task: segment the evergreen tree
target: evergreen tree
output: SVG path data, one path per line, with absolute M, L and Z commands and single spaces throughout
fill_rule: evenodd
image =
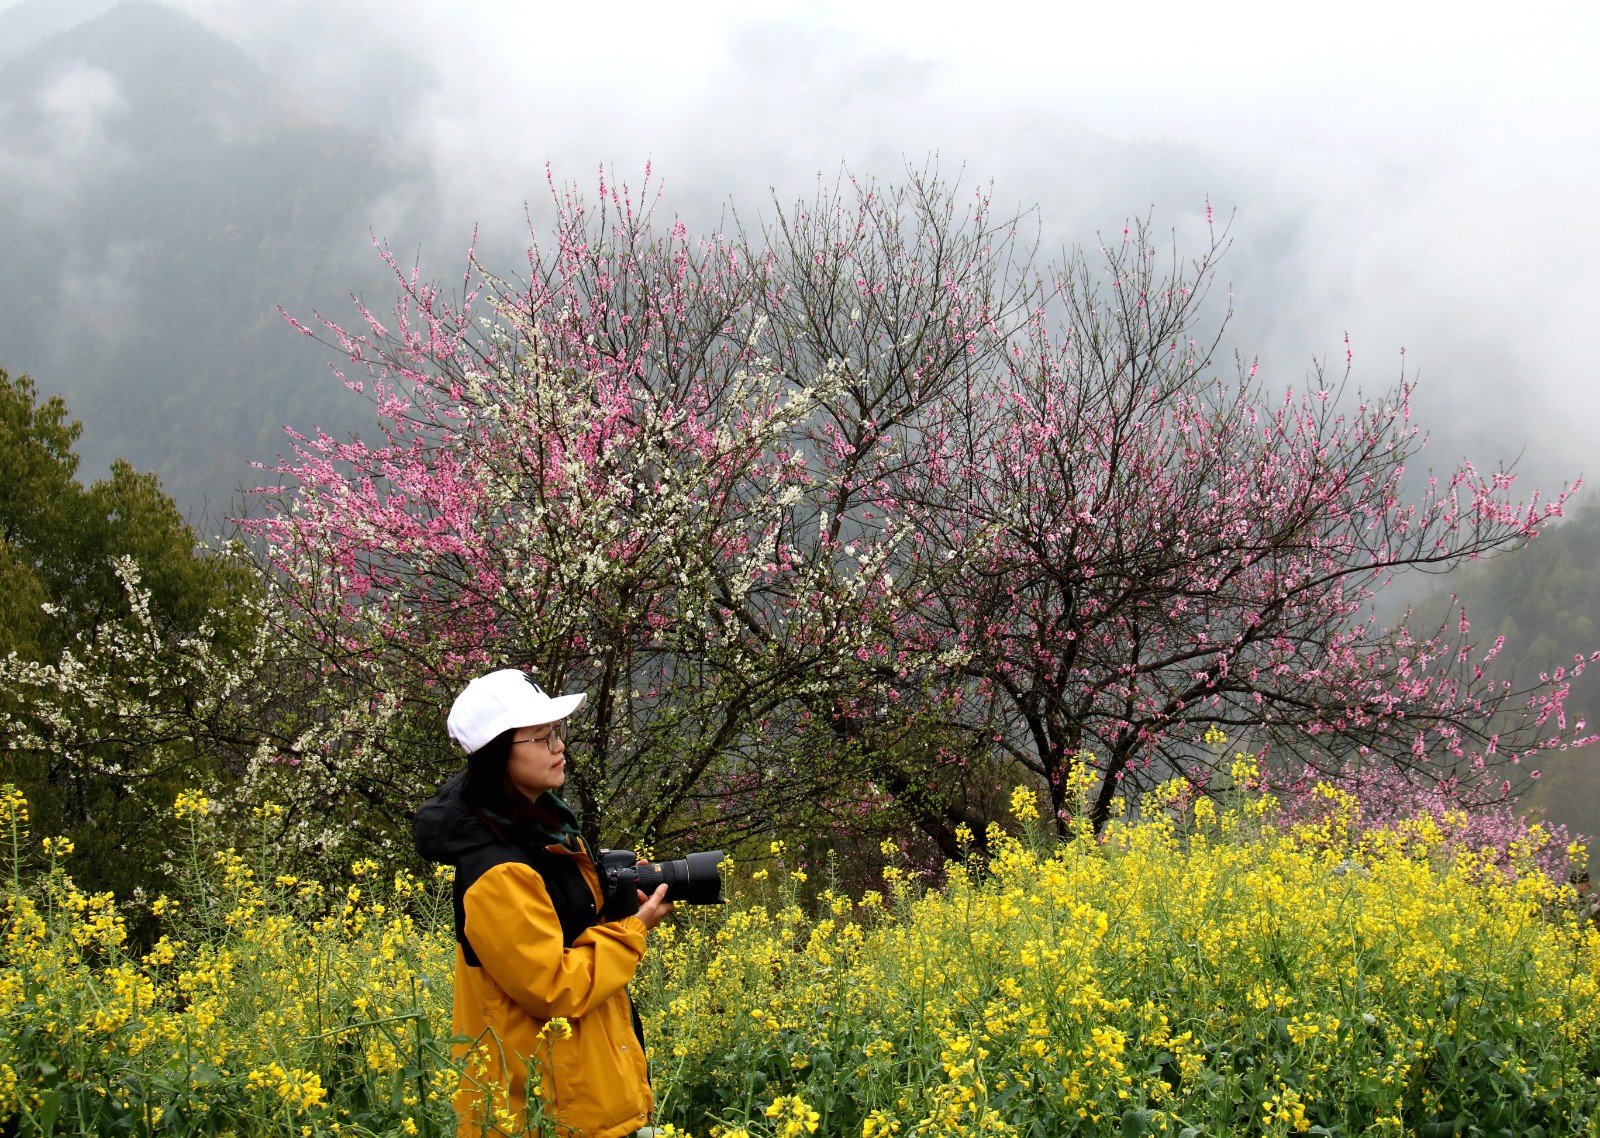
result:
M 0 753 L 0 782 L 16 783 L 29 798 L 38 831 L 70 837 L 77 849 L 72 872 L 90 889 L 159 888 L 161 856 L 170 843 L 168 810 L 179 788 L 215 779 L 242 738 L 225 726 L 217 693 L 254 639 L 254 576 L 243 564 L 203 549 L 156 477 L 117 461 L 108 476 L 85 488 L 77 477 L 80 428 L 59 396 L 40 398 L 33 381 L 0 371 L 0 657 L 0 721 L 6 741 Z

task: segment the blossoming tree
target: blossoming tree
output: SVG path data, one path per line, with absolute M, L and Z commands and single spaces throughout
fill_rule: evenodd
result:
M 327 733 L 316 756 L 326 777 L 355 796 L 401 799 L 447 767 L 440 711 L 468 675 L 493 665 L 528 666 L 548 688 L 588 691 L 568 779 L 593 837 L 640 840 L 861 812 L 894 801 L 948 851 L 972 806 L 953 793 L 997 761 L 1022 763 L 1059 799 L 1067 774 L 1091 752 L 1103 771 L 1102 821 L 1116 791 L 1180 772 L 1202 781 L 1213 758 L 1198 742 L 1209 725 L 1288 745 L 1320 770 L 1381 761 L 1434 780 L 1485 781 L 1496 762 L 1548 743 L 1562 688 L 1549 684 L 1506 736 L 1490 725 L 1519 699 L 1485 680 L 1460 629 L 1424 637 L 1359 621 L 1373 590 L 1405 567 L 1440 568 L 1529 539 L 1562 502 L 1514 504 L 1507 475 L 1458 470 L 1408 502 L 1403 476 L 1422 439 L 1410 425 L 1406 385 L 1373 400 L 1323 384 L 1272 396 L 1251 368 L 1225 380 L 1212 369 L 1223 317 L 1203 336 L 1205 291 L 1224 241 L 1159 271 L 1149 230 L 1040 274 L 1016 224 L 925 173 L 890 191 L 845 180 L 750 231 L 694 241 L 680 221 L 658 227 L 651 205 L 604 181 L 596 201 L 554 190 L 558 219 L 516 283 L 471 261 L 459 298 L 395 265 L 402 295 L 392 318 L 363 307 L 360 326 L 320 325 L 352 365 L 339 374 L 375 401 L 383 432 L 375 443 L 299 435 L 249 522 L 295 630 L 333 699 L 375 723 L 359 747 Z
M 597 207 L 563 194 L 552 247 L 532 250 L 527 283 L 513 285 L 473 264 L 461 301 L 406 273 L 392 324 L 367 311 L 360 331 L 325 326 L 366 377 L 348 382 L 374 397 L 385 432 L 382 444 L 300 437 L 253 529 L 304 640 L 337 690 L 397 725 L 381 743 L 318 761 L 353 794 L 381 793 L 413 707 L 433 729 L 407 761 L 414 777 L 450 763 L 437 729 L 440 708 L 470 673 L 495 664 L 528 666 L 547 687 L 588 691 L 567 785 L 591 826 L 606 818 L 614 837 L 667 836 L 685 825 L 755 826 L 850 784 L 851 753 L 825 724 L 871 688 L 899 611 L 890 566 L 904 537 L 877 488 L 938 386 L 970 363 L 974 342 L 1020 307 L 1024 289 L 1002 278 L 1013 235 L 979 201 L 959 220 L 942 192 L 824 191 L 811 211 L 784 218 L 770 245 L 735 239 L 691 240 L 681 223 L 657 234 L 651 215 L 619 187 L 604 187 Z M 897 287 L 896 306 L 874 304 L 874 289 Z
M 1147 225 L 1135 225 L 1093 260 L 1076 254 L 1053 283 L 1052 302 L 1016 336 L 984 399 L 961 401 L 939 418 L 956 428 L 929 441 L 906 493 L 926 566 L 918 634 L 962 646 L 976 707 L 999 747 L 1046 782 L 1059 811 L 1065 778 L 1086 751 L 1104 774 L 1092 815 L 1103 823 L 1114 799 L 1180 773 L 1202 783 L 1230 766 L 1203 738 L 1212 725 L 1288 756 L 1296 778 L 1346 776 L 1379 765 L 1419 788 L 1450 784 L 1467 807 L 1501 799 L 1508 788 L 1494 773 L 1547 746 L 1571 745 L 1560 710 L 1566 675 L 1527 692 L 1490 679 L 1483 666 L 1497 648 L 1473 649 L 1464 612 L 1433 632 L 1380 627 L 1365 613 L 1379 587 L 1404 568 L 1439 570 L 1530 540 L 1566 499 L 1512 501 L 1510 475 L 1462 468 L 1427 480 L 1408 498 L 1406 474 L 1425 441 L 1410 420 L 1409 382 L 1372 397 L 1316 372 L 1303 390 L 1267 391 L 1252 362 L 1230 377 L 1217 374 L 1213 359 L 1226 317 L 1200 332 L 1219 239 L 1186 266 L 1174 257 L 1162 267 Z

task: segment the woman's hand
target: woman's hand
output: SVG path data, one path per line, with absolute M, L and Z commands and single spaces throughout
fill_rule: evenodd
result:
M 641 890 L 637 891 L 640 904 L 636 916 L 648 931 L 660 924 L 673 910 L 673 904 L 666 900 L 668 886 L 663 881 L 649 897 Z

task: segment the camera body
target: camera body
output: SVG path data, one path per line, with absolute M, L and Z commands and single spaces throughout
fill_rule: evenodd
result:
M 720 868 L 724 855 L 721 850 L 690 853 L 681 859 L 658 862 L 641 862 L 631 850 L 600 850 L 596 864 L 605 901 L 601 914 L 611 920 L 636 913 L 639 905 L 637 891 L 650 895 L 662 882 L 668 886 L 667 901 L 697 904 L 722 904 Z

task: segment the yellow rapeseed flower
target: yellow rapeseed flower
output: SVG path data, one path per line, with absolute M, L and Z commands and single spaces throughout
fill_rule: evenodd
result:
M 1018 785 L 1013 790 L 1010 801 L 1009 810 L 1011 816 L 1020 822 L 1038 820 L 1037 793 L 1034 789 L 1024 785 Z
M 180 820 L 195 815 L 203 815 L 209 812 L 211 805 L 210 801 L 201 791 L 190 789 L 179 793 L 173 806 L 173 816 Z

